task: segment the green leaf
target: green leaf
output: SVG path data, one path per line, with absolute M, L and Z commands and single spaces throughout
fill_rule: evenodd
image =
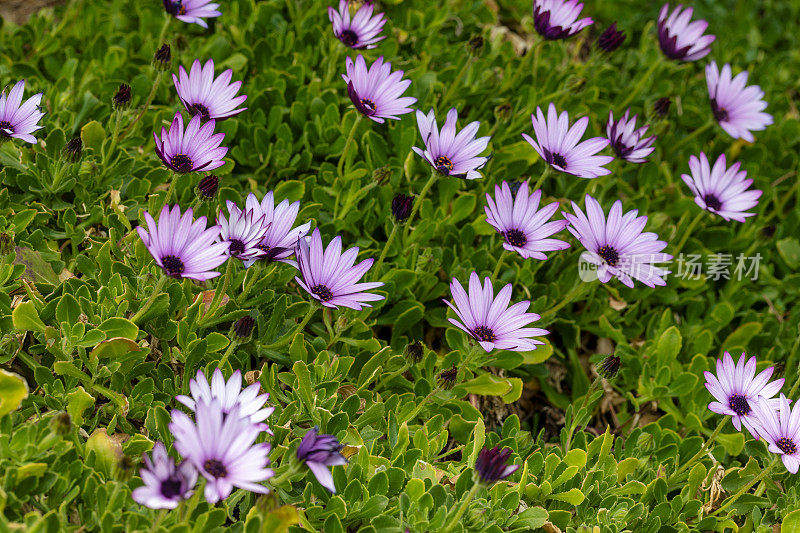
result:
M 800 509 L 792 511 L 784 517 L 781 526 L 781 533 L 795 533 L 800 531 Z
M 682 337 L 679 330 L 676 326 L 671 326 L 661 334 L 657 342 L 656 349 L 656 354 L 660 361 L 666 362 L 670 362 L 676 358 L 681 349 L 682 343 Z
M 0 369 L 0 417 L 1 417 L 19 408 L 22 402 L 28 395 L 28 388 L 25 379 L 16 374 Z
M 101 341 L 90 353 L 90 358 L 95 359 L 107 359 L 116 360 L 122 358 L 130 352 L 137 352 L 141 350 L 138 344 L 134 341 L 128 338 L 122 337 L 117 337 Z
M 84 422 L 83 416 L 83 412 L 90 407 L 94 405 L 95 399 L 85 391 L 83 387 L 79 386 L 74 390 L 67 394 L 67 411 L 70 416 L 77 426 L 81 426 Z
M 488 373 L 484 373 L 477 376 L 471 380 L 466 382 L 462 385 L 468 393 L 480 395 L 498 396 L 502 396 L 511 392 L 513 387 L 509 379 L 496 376 Z
M 780 255 L 789 267 L 793 269 L 800 267 L 800 243 L 796 237 L 788 237 L 778 241 L 776 244 L 777 249 Z
M 717 437 L 717 442 L 724 447 L 728 454 L 734 456 L 740 454 L 744 448 L 745 440 L 744 435 L 739 432 L 735 433 L 729 434 L 720 433 Z
M 103 126 L 98 122 L 93 120 L 84 125 L 81 129 L 81 139 L 85 147 L 90 148 L 95 151 L 99 151 L 105 139 L 106 135 Z
M 132 322 L 124 318 L 118 317 L 113 317 L 108 319 L 99 325 L 98 329 L 104 332 L 108 338 L 118 337 L 122 337 L 133 340 L 136 340 L 140 329 Z
M 581 504 L 585 500 L 585 495 L 577 488 L 573 488 L 566 492 L 557 493 L 548 495 L 548 498 L 569 503 L 574 506 Z
M 44 333 L 45 329 L 45 325 L 41 320 L 32 301 L 27 301 L 19 304 L 12 312 L 12 321 L 15 328 L 19 331 L 34 331 L 40 333 Z

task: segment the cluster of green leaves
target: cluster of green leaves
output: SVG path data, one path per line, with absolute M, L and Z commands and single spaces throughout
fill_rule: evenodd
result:
M 800 495 L 796 478 L 778 472 L 715 516 L 723 498 L 749 483 L 771 459 L 764 446 L 725 426 L 708 453 L 682 472 L 721 419 L 708 411 L 703 374 L 723 351 L 756 353 L 760 368 L 774 363 L 789 385 L 798 381 L 800 306 L 798 176 L 798 36 L 785 21 L 800 19 L 799 2 L 697 2 L 696 11 L 718 37 L 710 57 L 746 70 L 765 91 L 775 122 L 751 144 L 731 141 L 718 127 L 690 137 L 711 115 L 701 63 L 659 65 L 652 80 L 641 77 L 661 56 L 653 29 L 659 6 L 638 2 L 585 2 L 597 24 L 569 41 L 540 43 L 532 27 L 530 0 L 460 1 L 388 0 L 378 3 L 389 19 L 379 48 L 363 52 L 369 62 L 382 55 L 409 78 L 420 109 L 458 107 L 461 124 L 481 120 L 480 135 L 491 135 L 492 158 L 481 181 L 438 180 L 409 230 L 394 240 L 380 273 L 385 299 L 370 309 L 319 313 L 281 349 L 273 346 L 297 325 L 310 306 L 287 265 L 234 269 L 220 307 L 211 306 L 219 284 L 169 281 L 145 315 L 133 316 L 155 287 L 158 272 L 133 228 L 162 203 L 170 176 L 154 154 L 152 136 L 181 106 L 167 75 L 139 124 L 126 133 L 156 79 L 150 62 L 164 18 L 160 2 L 76 1 L 38 13 L 25 25 L 0 27 L 0 85 L 26 78 L 26 95 L 43 91 L 46 111 L 38 145 L 0 144 L 0 232 L 14 237 L 14 250 L 0 259 L 0 525 L 34 531 L 147 531 L 158 516 L 130 498 L 139 456 L 158 439 L 170 445 L 169 412 L 198 369 L 239 369 L 271 395 L 272 465 L 283 472 L 304 428 L 316 425 L 343 441 L 350 465 L 333 468 L 336 496 L 305 475 L 262 499 L 240 490 L 215 508 L 195 499 L 160 523 L 173 531 L 436 531 L 470 492 L 475 458 L 483 446 L 509 447 L 520 469 L 507 480 L 477 494 L 458 528 L 464 531 L 677 531 L 734 529 L 765 532 L 780 522 L 785 532 L 800 529 Z M 346 50 L 332 37 L 324 3 L 306 0 L 226 1 L 209 31 L 172 20 L 173 70 L 210 57 L 244 82 L 248 111 L 218 124 L 228 148 L 217 205 L 195 201 L 196 174 L 179 177 L 175 190 L 180 205 L 212 218 L 219 205 L 273 189 L 277 199 L 301 200 L 301 220 L 313 219 L 327 240 L 338 234 L 365 257 L 379 256 L 393 227 L 388 205 L 397 192 L 418 194 L 430 171 L 409 148 L 421 145 L 413 115 L 384 126 L 361 120 L 341 177 L 336 168 L 356 117 L 341 80 Z M 681 179 L 691 153 L 725 154 L 741 162 L 763 194 L 755 217 L 743 225 L 704 217 L 680 251 L 695 254 L 761 254 L 757 280 L 670 277 L 665 288 L 594 283 L 574 302 L 549 314 L 578 284 L 579 243 L 543 262 L 508 258 L 498 280 L 514 284 L 514 300 L 529 299 L 550 334 L 541 348 L 529 353 L 498 352 L 471 360 L 468 338 L 445 319 L 449 280 L 491 274 L 503 248 L 483 215 L 484 195 L 503 180 L 538 179 L 544 165 L 519 133 L 531 130 L 530 112 L 553 101 L 559 110 L 591 117 L 589 135 L 600 135 L 609 108 L 619 115 L 630 96 L 632 109 L 649 120 L 659 139 L 650 162 L 638 166 L 612 162 L 612 175 L 594 181 L 550 174 L 542 186 L 548 199 L 580 202 L 589 191 L 606 206 L 618 198 L 649 217 L 648 228 L 672 244 L 682 239 L 698 210 Z M 592 364 L 612 351 L 623 359 L 619 377 L 590 394 Z M 121 140 L 114 146 L 111 97 L 123 81 L 133 87 L 133 108 L 123 116 Z M 612 55 L 598 55 L 591 40 L 614 19 L 629 37 Z M 232 344 L 231 324 L 246 314 L 257 321 L 251 340 Z M 84 141 L 81 162 L 65 163 L 60 150 L 75 135 Z M 459 364 L 458 384 L 450 391 L 437 389 L 436 375 Z M 417 338 L 427 345 L 422 362 L 410 362 L 404 346 Z M 651 116 L 652 103 L 668 95 L 674 103 L 665 120 Z M 474 57 L 467 53 L 467 42 L 480 34 L 486 43 Z

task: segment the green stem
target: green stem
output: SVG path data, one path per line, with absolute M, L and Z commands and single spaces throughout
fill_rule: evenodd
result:
M 171 22 L 173 17 L 166 13 L 165 20 L 162 26 L 159 36 L 156 42 L 160 46 L 164 41 L 166 34 L 168 28 Z
M 152 289 L 148 298 L 144 304 L 134 315 L 130 320 L 135 324 L 137 324 L 150 308 L 161 291 L 168 277 L 162 274 L 156 284 Z
M 674 153 L 681 147 L 701 134 L 705 132 L 712 127 L 715 123 L 713 119 L 710 120 L 700 127 L 696 129 L 676 143 L 672 145 L 671 150 Z
M 685 471 L 691 466 L 700 458 L 705 455 L 705 454 L 720 432 L 730 417 L 731 416 L 724 416 L 712 434 L 704 443 L 700 450 L 690 459 L 685 463 L 668 478 L 668 486 L 670 481 Z
M 59 186 L 64 174 L 66 170 L 69 166 L 69 164 L 62 161 L 59 163 L 59 167 L 54 176 L 50 188 L 51 192 L 57 192 Z
M 678 243 L 673 251 L 673 256 L 678 256 L 683 247 L 686 243 L 691 235 L 693 231 L 699 223 L 705 216 L 705 211 L 701 209 L 692 221 L 691 221 L 689 225 L 685 230 L 681 239 Z
M 119 136 L 119 132 L 121 121 L 122 116 L 123 112 L 118 110 L 113 113 L 115 113 L 115 119 L 111 143 L 107 152 L 104 152 L 102 158 L 102 169 L 104 173 L 106 169 L 105 165 L 108 158 L 112 155 L 116 148 Z
M 233 351 L 239 344 L 235 339 L 231 339 L 231 341 L 225 352 L 219 362 L 217 366 L 221 368 L 227 363 L 229 358 Z
M 144 105 L 137 115 L 134 120 L 123 132 L 120 137 L 120 139 L 124 139 L 135 127 L 150 106 L 154 98 L 162 79 L 163 73 L 162 71 L 158 71 L 152 87 Z
M 341 179 L 344 175 L 345 165 L 350 145 L 353 141 L 356 130 L 361 118 L 361 114 L 357 112 L 356 117 L 350 130 L 337 166 L 337 174 Z
M 437 175 L 436 169 L 433 169 L 429 178 L 419 195 L 413 203 L 412 210 L 408 219 L 407 218 L 406 226 L 404 230 L 403 240 L 406 240 L 410 231 L 411 223 L 416 215 L 420 210 L 425 197 L 435 182 Z
M 383 388 L 389 382 L 404 372 L 411 366 L 411 362 L 406 362 L 401 368 L 383 377 L 379 383 L 374 387 L 373 391 L 376 392 Z
M 221 302 L 227 291 L 233 272 L 233 267 L 234 259 L 230 257 L 227 261 L 226 269 L 221 280 L 216 287 L 209 309 L 203 316 L 200 321 L 201 327 L 205 326 L 206 323 L 214 317 Z
M 149 531 L 151 533 L 157 532 L 158 527 L 163 520 L 167 513 L 167 509 L 161 509 L 158 513 Z
M 463 66 L 459 72 L 454 80 L 449 84 L 449 88 L 441 100 L 440 109 L 442 109 L 446 107 L 452 96 L 454 91 L 460 86 L 461 82 L 469 67 L 471 63 L 471 57 L 467 55 Z
M 508 249 L 507 251 L 504 247 L 500 257 L 498 260 L 494 270 L 491 277 L 492 281 L 496 281 L 501 270 L 503 266 L 508 254 Z
M 577 285 L 557 304 L 553 307 L 547 310 L 541 314 L 540 320 L 552 315 L 565 306 L 573 301 L 577 297 L 583 293 L 591 284 L 587 282 L 583 282 L 579 280 Z
M 317 308 L 316 304 L 312 303 L 309 310 L 297 327 L 274 343 L 263 347 L 265 349 L 274 350 L 282 347 L 288 344 L 294 338 L 296 334 L 302 331 L 311 319 Z
M 529 188 L 529 192 L 532 193 L 541 187 L 544 180 L 552 171 L 552 167 L 547 163 L 544 171 L 532 187 Z
M 716 515 L 726 509 L 731 505 L 742 495 L 755 485 L 765 478 L 771 471 L 774 466 L 780 461 L 779 456 L 776 455 L 771 464 L 760 472 L 755 478 L 744 486 L 727 500 L 726 503 L 714 512 L 709 515 L 712 516 Z
M 442 531 L 442 533 L 448 533 L 453 530 L 460 521 L 462 517 L 468 509 L 469 505 L 480 488 L 479 483 L 474 483 L 469 492 L 446 527 Z
M 619 110 L 625 109 L 639 94 L 648 80 L 652 78 L 656 70 L 663 64 L 663 60 L 660 55 L 658 59 L 652 62 L 650 67 L 640 78 L 637 84 L 629 94 L 625 101 L 619 106 Z
M 270 485 L 276 488 L 278 488 L 282 485 L 293 476 L 300 471 L 300 464 L 293 455 L 289 461 L 289 467 L 281 474 L 270 479 Z
M 374 275 L 375 280 L 379 279 L 380 275 L 380 268 L 384 261 L 388 251 L 392 244 L 398 232 L 399 224 L 395 223 L 394 222 L 392 230 L 389 235 L 380 255 L 378 260 L 372 268 Z
M 573 435 L 579 424 L 579 416 L 585 408 L 589 398 L 593 394 L 602 379 L 599 375 L 592 383 L 586 394 L 584 396 L 580 408 L 576 411 L 573 412 L 573 418 L 568 432 L 564 450 L 564 454 L 569 452 Z
M 163 210 L 164 206 L 168 206 L 172 196 L 174 193 L 178 176 L 177 174 L 173 173 L 171 176 L 170 183 L 167 190 L 164 201 L 161 207 L 158 211 L 159 213 Z
M 437 387 L 433 388 L 429 394 L 418 404 L 412 412 L 405 416 L 403 420 L 399 420 L 400 425 L 413 419 L 422 409 L 425 405 L 434 395 L 439 389 L 437 385 Z
M 470 351 L 464 360 L 461 365 L 462 368 L 467 369 L 472 362 L 475 357 L 483 351 L 484 351 L 480 344 L 476 342 L 472 347 Z

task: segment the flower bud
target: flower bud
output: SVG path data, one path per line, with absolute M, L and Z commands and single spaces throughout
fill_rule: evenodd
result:
M 484 38 L 480 35 L 478 35 L 473 37 L 468 41 L 467 46 L 468 52 L 473 56 L 478 56 L 482 52 L 484 45 Z
M 606 52 L 612 52 L 621 46 L 621 44 L 626 40 L 626 35 L 624 31 L 617 30 L 616 26 L 616 22 L 614 22 L 602 33 L 598 39 L 597 44 L 600 49 Z
M 131 101 L 131 88 L 129 84 L 122 83 L 119 87 L 117 91 L 112 99 L 112 105 L 115 110 L 123 110 L 127 109 L 130 105 Z
M 418 340 L 406 345 L 406 352 L 413 363 L 420 363 L 424 355 L 424 347 L 422 343 Z
M 82 155 L 82 141 L 79 136 L 72 139 L 63 147 L 62 152 L 63 157 L 68 161 L 73 163 L 78 161 Z
M 653 106 L 653 110 L 656 116 L 660 118 L 664 118 L 668 114 L 671 104 L 671 99 L 668 97 L 662 97 L 657 100 Z
M 414 196 L 407 196 L 401 193 L 395 196 L 392 201 L 391 208 L 392 213 L 396 221 L 399 223 L 405 222 L 409 217 L 411 213 L 413 205 Z
M 391 169 L 387 166 L 383 166 L 378 168 L 373 171 L 372 179 L 380 185 L 384 185 L 391 179 L 392 173 Z
M 249 337 L 253 330 L 255 324 L 255 320 L 250 316 L 246 315 L 237 320 L 234 324 L 233 329 L 235 335 L 241 340 Z
M 219 187 L 220 178 L 212 173 L 201 178 L 196 188 L 196 192 L 199 198 L 204 201 L 210 201 L 214 199 L 218 191 Z
M 458 369 L 454 364 L 452 367 L 441 372 L 439 374 L 437 377 L 437 382 L 440 388 L 444 390 L 448 390 L 452 389 L 455 385 L 458 374 Z
M 600 375 L 609 380 L 615 378 L 620 368 L 621 361 L 619 356 L 614 355 L 609 355 L 598 365 L 597 370 Z
M 171 65 L 171 50 L 169 44 L 164 43 L 157 51 L 154 56 L 152 64 L 158 70 L 164 71 L 169 69 Z

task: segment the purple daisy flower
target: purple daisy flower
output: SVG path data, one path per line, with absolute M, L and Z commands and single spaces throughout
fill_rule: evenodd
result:
M 757 417 L 753 411 L 756 400 L 760 397 L 775 402 L 773 398 L 780 390 L 784 383 L 783 378 L 768 382 L 774 371 L 774 367 L 770 367 L 761 372 L 756 377 L 756 358 L 752 357 L 748 360 L 744 352 L 736 365 L 728 352 L 724 352 L 723 359 L 718 359 L 716 365 L 716 376 L 710 372 L 703 372 L 706 379 L 705 387 L 717 401 L 711 402 L 707 407 L 712 411 L 718 414 L 732 416 L 731 420 L 737 431 L 741 431 L 742 423 L 756 439 L 760 437 L 757 428 Z
M 786 469 L 795 475 L 800 467 L 800 408 L 796 402 L 792 409 L 789 400 L 782 393 L 779 398 L 771 402 L 760 396 L 754 405 L 755 416 L 753 422 L 759 429 L 759 435 L 764 438 L 770 452 L 780 455 Z
M 261 387 L 260 383 L 256 382 L 242 390 L 242 376 L 240 371 L 236 370 L 226 382 L 221 371 L 218 367 L 214 372 L 210 383 L 201 369 L 197 371 L 196 378 L 190 380 L 189 384 L 191 396 L 181 395 L 176 396 L 176 400 L 194 412 L 198 402 L 205 402 L 210 405 L 213 401 L 218 401 L 224 415 L 228 415 L 237 406 L 239 416 L 247 418 L 254 424 L 258 425 L 265 431 L 270 432 L 267 424 L 263 423 L 274 411 L 275 407 L 265 407 L 269 393 L 259 394 Z
M 483 167 L 488 161 L 490 157 L 476 157 L 487 148 L 490 137 L 475 138 L 480 122 L 476 121 L 469 124 L 456 134 L 456 126 L 458 114 L 456 109 L 452 108 L 447 115 L 445 123 L 440 132 L 438 128 L 433 109 L 426 115 L 417 109 L 416 114 L 418 127 L 425 145 L 425 150 L 415 147 L 411 148 L 442 175 L 472 179 L 483 177 L 477 170 Z
M 536 141 L 526 134 L 521 134 L 525 139 L 550 166 L 556 170 L 584 178 L 596 178 L 612 172 L 602 166 L 612 161 L 614 157 L 608 156 L 594 155 L 609 144 L 609 139 L 598 137 L 579 142 L 589 122 L 589 117 L 583 117 L 570 127 L 568 114 L 565 110 L 559 116 L 554 105 L 550 102 L 547 119 L 538 106 L 536 116 L 531 115 Z
M 728 134 L 735 139 L 741 138 L 748 142 L 755 142 L 751 131 L 760 131 L 773 123 L 773 116 L 762 111 L 767 107 L 767 103 L 763 100 L 764 93 L 758 85 L 747 86 L 748 72 L 744 71 L 732 78 L 731 68 L 729 64 L 724 65 L 721 72 L 713 60 L 706 68 L 706 77 L 713 115 L 715 119 Z
M 535 313 L 526 313 L 531 303 L 526 300 L 509 306 L 513 285 L 507 284 L 495 297 L 490 279 L 486 277 L 482 288 L 477 272 L 472 271 L 469 282 L 469 293 L 465 292 L 458 280 L 453 278 L 450 287 L 454 305 L 447 301 L 443 300 L 456 314 L 459 319 L 447 319 L 454 325 L 467 333 L 476 340 L 487 353 L 497 349 L 518 351 L 522 352 L 535 350 L 537 346 L 545 343 L 534 338 L 548 334 L 544 329 L 522 327 L 539 320 L 540 316 Z
M 163 126 L 161 132 L 161 139 L 153 132 L 157 154 L 168 168 L 179 173 L 202 170 L 208 171 L 218 168 L 225 163 L 222 159 L 229 149 L 220 146 L 224 137 L 223 133 L 214 134 L 215 120 L 210 120 L 201 126 L 201 116 L 195 115 L 184 131 L 183 116 L 177 111 L 168 131 Z
M 609 111 L 609 118 L 606 127 L 607 136 L 613 149 L 618 157 L 632 163 L 645 163 L 647 158 L 655 149 L 653 145 L 655 141 L 656 136 L 644 137 L 649 126 L 645 125 L 636 130 L 637 114 L 629 120 L 629 108 L 621 118 L 615 121 L 613 111 Z
M 295 253 L 299 239 L 305 236 L 310 229 L 311 221 L 293 228 L 300 208 L 299 200 L 290 204 L 286 198 L 275 207 L 273 191 L 269 191 L 263 198 L 260 203 L 254 194 L 250 193 L 246 200 L 246 208 L 264 216 L 264 225 L 268 227 L 264 236 L 256 247 L 263 253 L 258 259 L 264 259 L 272 261 L 281 261 L 297 268 L 297 262 L 288 258 Z M 251 266 L 257 259 L 251 259 L 243 261 L 246 267 Z
M 173 81 L 180 100 L 191 115 L 198 115 L 204 120 L 212 119 L 221 120 L 238 114 L 248 108 L 236 108 L 247 99 L 247 95 L 235 96 L 242 85 L 241 81 L 230 83 L 233 71 L 228 69 L 214 79 L 214 62 L 210 58 L 201 69 L 200 60 L 195 60 L 188 74 L 181 64 L 178 75 L 172 74 Z
M 658 33 L 660 46 L 664 54 L 670 59 L 686 61 L 694 61 L 707 55 L 710 51 L 711 44 L 715 39 L 714 35 L 703 35 L 708 26 L 708 22 L 704 20 L 698 20 L 690 23 L 694 8 L 684 8 L 679 4 L 670 14 L 668 2 L 661 9 L 658 20 Z
M 163 443 L 159 441 L 154 444 L 152 451 L 152 460 L 147 454 L 143 454 L 144 465 L 140 470 L 140 476 L 145 485 L 132 490 L 132 498 L 138 503 L 152 509 L 175 509 L 181 500 L 185 500 L 192 496 L 198 476 L 197 472 L 190 462 L 184 461 L 177 465 L 169 456 Z
M 342 446 L 334 435 L 318 435 L 318 427 L 314 427 L 304 435 L 296 452 L 297 459 L 305 463 L 312 472 L 321 485 L 333 493 L 337 493 L 329 467 L 347 464 L 347 460 L 340 452 Z
M 301 277 L 294 278 L 302 288 L 326 307 L 335 308 L 342 306 L 357 310 L 372 306 L 364 302 L 383 300 L 384 296 L 363 292 L 385 285 L 381 282 L 357 283 L 373 264 L 374 259 L 369 258 L 354 266 L 359 249 L 357 246 L 342 252 L 341 236 L 335 237 L 324 250 L 319 230 L 317 227 L 310 238 L 299 239 L 296 255 Z
M 164 205 L 157 224 L 147 210 L 144 215 L 149 233 L 140 226 L 136 227 L 137 232 L 158 266 L 169 276 L 177 278 L 187 278 L 204 281 L 220 275 L 215 269 L 227 259 L 229 242 L 216 242 L 220 234 L 220 226 L 206 227 L 206 217 L 202 216 L 194 221 L 191 207 L 181 216 L 180 207 L 176 204 L 171 211 L 168 205 Z
M 533 0 L 533 12 L 535 29 L 543 37 L 550 40 L 563 39 L 577 33 L 594 22 L 590 17 L 577 20 L 584 5 L 577 0 Z
M 593 197 L 586 195 L 586 215 L 574 201 L 572 205 L 575 214 L 563 213 L 570 224 L 567 228 L 581 243 L 588 250 L 581 255 L 581 259 L 596 266 L 599 280 L 605 283 L 615 276 L 628 287 L 633 287 L 633 278 L 650 287 L 667 285 L 663 278 L 671 271 L 653 264 L 670 261 L 673 256 L 661 252 L 666 246 L 666 242 L 660 241 L 655 233 L 642 232 L 647 221 L 647 216 L 638 216 L 638 209 L 622 214 L 622 203 L 619 199 L 613 204 L 607 219 L 600 204 Z
M 29 98 L 22 104 L 25 81 L 20 79 L 6 95 L 5 88 L 0 94 L 0 142 L 9 138 L 17 138 L 36 145 L 38 140 L 31 134 L 41 128 L 38 122 L 45 114 L 38 109 L 42 96 L 41 92 Z
M 265 215 L 258 210 L 247 208 L 243 211 L 233 202 L 229 200 L 225 203 L 230 217 L 225 217 L 223 211 L 219 210 L 217 217 L 217 222 L 220 226 L 220 241 L 230 243 L 228 255 L 244 261 L 252 261 L 266 254 L 258 247 L 270 227 L 265 224 Z
M 758 199 L 763 193 L 759 190 L 747 190 L 754 181 L 746 178 L 747 172 L 740 169 L 740 162 L 735 162 L 730 168 L 726 168 L 726 158 L 724 154 L 719 155 L 712 169 L 705 154 L 701 152 L 700 157 L 690 156 L 689 164 L 691 175 L 684 174 L 680 175 L 694 195 L 696 204 L 707 211 L 717 214 L 727 221 L 732 219 L 742 223 L 747 218 L 756 214 L 745 212 L 758 204 Z
M 209 0 L 163 0 L 163 4 L 165 9 L 169 14 L 186 23 L 194 23 L 204 28 L 209 28 L 204 18 L 212 18 L 220 16 L 221 12 L 217 10 L 219 4 L 213 3 Z
M 174 446 L 206 479 L 205 496 L 207 501 L 213 504 L 228 497 L 235 487 L 259 493 L 266 493 L 270 490 L 266 486 L 256 483 L 267 479 L 274 475 L 273 471 L 267 467 L 269 463 L 268 454 L 271 446 L 267 443 L 254 444 L 262 430 L 260 426 L 239 415 L 239 406 L 235 405 L 226 416 L 219 402 L 215 400 L 210 404 L 200 399 L 196 405 L 196 425 L 185 413 L 175 410 L 171 411 L 172 419 L 169 428 L 175 438 Z
M 399 116 L 413 111 L 409 106 L 415 103 L 418 99 L 411 97 L 400 97 L 410 84 L 412 80 L 402 80 L 403 71 L 391 72 L 391 63 L 383 63 L 383 56 L 379 57 L 368 70 L 363 56 L 359 54 L 355 61 L 348 57 L 346 59 L 346 75 L 341 76 L 347 84 L 348 95 L 358 111 L 372 120 L 379 123 L 383 123 L 385 119 L 399 120 Z
M 332 7 L 328 7 L 329 19 L 332 23 L 334 35 L 345 45 L 354 49 L 360 49 L 364 48 L 371 49 L 376 47 L 376 43 L 383 40 L 386 36 L 379 36 L 386 22 L 383 13 L 373 16 L 374 6 L 370 3 L 363 4 L 351 18 L 347 0 L 340 0 L 338 12 Z
M 506 463 L 513 451 L 509 448 L 500 449 L 498 445 L 492 448 L 484 448 L 480 451 L 475 464 L 475 471 L 480 481 L 485 484 L 491 485 L 508 477 L 519 469 L 519 465 L 507 465 Z
M 565 220 L 548 221 L 559 208 L 559 202 L 554 202 L 539 209 L 542 190 L 537 190 L 529 195 L 528 182 L 523 182 L 518 191 L 515 198 L 508 183 L 504 181 L 501 186 L 495 186 L 495 201 L 487 192 L 486 197 L 488 204 L 485 208 L 488 223 L 504 236 L 503 249 L 518 252 L 523 258 L 548 259 L 544 252 L 569 248 L 569 244 L 560 240 L 547 238 L 563 230 L 569 223 Z

